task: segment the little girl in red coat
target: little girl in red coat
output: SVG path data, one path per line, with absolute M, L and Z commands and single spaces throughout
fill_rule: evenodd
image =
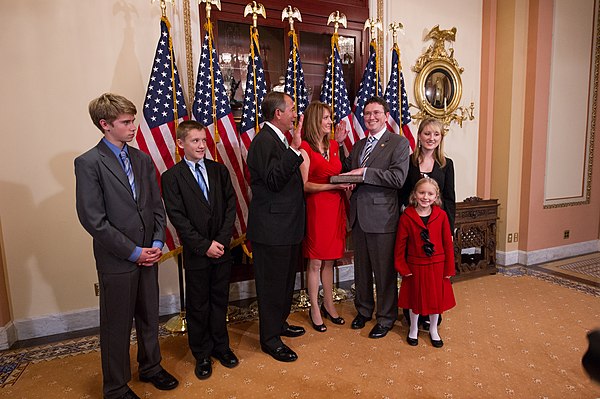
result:
M 398 306 L 409 310 L 411 323 L 407 339 L 408 344 L 412 346 L 418 345 L 418 314 L 429 314 L 430 324 L 429 334 L 432 345 L 440 349 L 444 344 L 438 333 L 438 323 L 439 314 L 454 307 L 456 303 L 449 278 L 455 274 L 454 259 L 454 248 L 447 214 L 440 208 L 439 186 L 434 179 L 426 178 L 419 180 L 410 196 L 410 205 L 400 217 L 395 246 L 395 267 L 402 277 Z

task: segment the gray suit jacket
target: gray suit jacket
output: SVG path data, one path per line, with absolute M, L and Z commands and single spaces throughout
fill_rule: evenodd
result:
M 151 158 L 146 154 L 129 145 L 129 155 L 135 180 L 137 202 L 133 197 L 127 177 L 119 161 L 102 140 L 95 147 L 75 159 L 76 191 L 76 207 L 79 219 L 82 225 L 93 238 L 93 247 L 98 271 L 105 273 L 120 273 L 132 271 L 137 267 L 136 263 L 127 260 L 136 247 L 151 247 L 153 240 L 165 241 L 165 213 L 156 179 L 156 175 Z
M 357 185 L 350 199 L 349 220 L 350 226 L 354 226 L 355 220 L 359 222 L 363 231 L 367 233 L 387 233 L 396 232 L 400 211 L 397 191 L 404 185 L 409 165 L 409 143 L 405 137 L 386 131 L 382 136 L 373 150 L 366 164 L 367 170 L 365 176 L 364 183 Z M 343 172 L 358 168 L 361 154 L 366 143 L 366 137 L 354 145 L 350 154 L 343 162 Z

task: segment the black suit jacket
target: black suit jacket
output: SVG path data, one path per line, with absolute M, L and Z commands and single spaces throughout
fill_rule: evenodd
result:
M 436 181 L 440 189 L 440 194 L 442 203 L 442 207 L 446 212 L 450 223 L 451 231 L 454 232 L 454 226 L 456 207 L 455 184 L 455 180 L 453 162 L 450 158 L 446 158 L 446 165 L 442 169 L 437 162 L 434 162 L 433 170 L 427 175 Z M 403 205 L 408 206 L 410 195 L 416 184 L 421 178 L 421 172 L 419 166 L 413 164 L 412 159 L 409 164 L 409 168 L 406 181 L 400 192 L 400 200 Z
M 299 167 L 303 160 L 302 156 L 296 154 L 292 149 L 287 148 L 270 126 L 266 124 L 254 138 L 249 149 L 247 161 L 251 179 L 252 198 L 249 208 L 247 234 L 248 239 L 266 245 L 292 245 L 299 244 L 304 237 L 305 225 L 305 209 L 303 183 Z
M 168 216 L 177 231 L 183 245 L 184 264 L 186 269 L 197 269 L 206 267 L 212 263 L 220 263 L 232 260 L 229 248 L 233 232 L 236 212 L 236 198 L 228 170 L 225 166 L 206 158 L 204 161 L 208 177 L 210 205 L 204 196 L 195 177 L 184 159 L 162 174 L 162 190 Z M 226 246 L 224 255 L 217 259 L 210 258 L 205 254 L 214 240 Z
M 156 174 L 151 158 L 146 154 L 130 146 L 128 148 L 131 165 L 134 174 L 137 200 L 133 198 L 130 185 L 124 170 L 119 161 L 107 145 L 101 140 L 96 146 L 75 159 L 76 191 L 76 206 L 79 219 L 83 226 L 93 238 L 94 254 L 98 271 L 105 273 L 119 273 L 135 271 L 137 264 L 128 260 L 136 247 L 151 247 L 153 240 L 165 241 L 165 214 L 156 178 Z

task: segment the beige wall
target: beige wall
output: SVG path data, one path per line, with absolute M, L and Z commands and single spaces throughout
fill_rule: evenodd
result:
M 6 259 L 6 274 L 11 293 L 13 318 L 18 319 L 71 311 L 98 306 L 93 289 L 96 276 L 90 238 L 80 226 L 75 215 L 73 158 L 96 144 L 102 135 L 92 124 L 87 113 L 87 104 L 91 99 L 105 91 L 113 91 L 127 96 L 140 107 L 143 103 L 149 72 L 159 33 L 160 8 L 146 0 L 127 1 L 65 0 L 23 0 L 4 3 L 0 19 L 5 30 L 0 39 L 4 63 L 0 81 L 3 94 L 0 115 L 2 122 L 2 166 L 0 170 L 0 207 Z M 161 266 L 161 286 L 163 293 L 177 291 L 173 262 Z
M 462 128 L 456 124 L 451 124 L 449 133 L 445 139 L 445 149 L 448 156 L 454 160 L 456 170 L 460 172 L 460 179 L 456 179 L 456 196 L 459 201 L 477 194 L 477 170 L 473 161 L 477 159 L 478 147 L 478 121 L 480 109 L 481 52 L 482 30 L 482 0 L 460 0 L 454 1 L 434 0 L 423 2 L 408 0 L 385 1 L 383 25 L 385 29 L 385 38 L 384 52 L 386 56 L 385 67 L 385 82 L 389 77 L 390 52 L 393 42 L 387 28 L 391 22 L 401 22 L 404 26 L 404 34 L 399 34 L 398 43 L 401 53 L 402 65 L 409 101 L 415 104 L 414 85 L 416 75 L 411 69 L 419 58 L 433 42 L 424 39 L 428 32 L 437 24 L 442 29 L 458 28 L 454 45 L 454 56 L 464 71 L 461 76 L 463 87 L 461 105 L 468 106 L 471 102 L 475 103 L 476 120 L 465 122 Z M 416 134 L 418 126 L 414 123 L 410 125 L 412 133 Z M 411 107 L 411 114 L 417 113 L 417 109 Z
M 87 105 L 90 99 L 105 91 L 115 91 L 128 97 L 141 107 L 159 31 L 160 8 L 146 0 L 77 1 L 59 0 L 21 0 L 4 3 L 0 19 L 5 32 L 0 38 L 4 64 L 0 80 L 3 95 L 0 101 L 1 136 L 0 201 L 0 220 L 6 289 L 0 283 L 0 291 L 8 297 L 10 308 L 5 313 L 0 302 L 0 316 L 9 315 L 16 320 L 73 312 L 98 306 L 92 287 L 96 278 L 90 238 L 79 225 L 74 209 L 73 158 L 97 143 L 101 135 L 88 120 Z M 401 21 L 406 29 L 399 42 L 409 98 L 414 103 L 412 65 L 430 43 L 423 41 L 424 35 L 437 23 L 442 28 L 458 27 L 455 56 L 463 68 L 463 104 L 475 103 L 476 120 L 465 123 L 463 129 L 454 124 L 447 139 L 447 153 L 457 164 L 457 199 L 473 195 L 498 198 L 501 204 L 498 237 L 500 251 L 530 251 L 598 239 L 600 216 L 600 163 L 597 155 L 593 176 L 592 204 L 556 209 L 543 209 L 547 135 L 551 26 L 554 19 L 552 3 L 548 1 L 502 0 L 426 1 L 390 0 L 383 2 L 386 22 Z M 160 267 L 161 290 L 164 295 L 178 292 L 174 262 L 168 261 Z M 506 234 L 515 231 L 521 232 L 519 243 L 507 245 Z M 571 239 L 563 240 L 561 231 L 571 228 Z M 185 69 L 180 60 L 179 65 L 182 77 Z
M 600 164 L 598 154 L 598 135 L 596 131 L 595 162 L 590 176 L 582 166 L 582 160 L 587 152 L 585 138 L 591 134 L 592 110 L 578 102 L 569 103 L 572 87 L 579 87 L 579 95 L 587 100 L 590 78 L 590 52 L 593 48 L 588 39 L 587 54 L 582 51 L 579 41 L 573 44 L 582 54 L 579 59 L 574 59 L 571 51 L 561 57 L 551 40 L 553 34 L 557 36 L 555 22 L 561 27 L 567 21 L 573 25 L 573 12 L 560 11 L 569 3 L 564 0 L 556 1 L 557 6 L 553 7 L 548 1 L 531 1 L 529 9 L 531 25 L 529 30 L 528 77 L 528 84 L 526 88 L 525 149 L 524 153 L 523 196 L 520 201 L 522 213 L 520 224 L 523 239 L 519 244 L 519 250 L 529 251 L 597 240 L 599 235 L 600 205 Z M 579 188 L 571 189 L 571 193 L 581 193 L 582 181 L 590 179 L 591 195 L 589 204 L 574 204 L 560 207 L 544 208 L 547 193 L 561 191 L 558 187 L 563 183 L 567 188 L 572 180 L 578 181 Z M 593 0 L 581 2 L 581 8 L 588 11 L 576 14 L 580 21 L 577 26 L 592 28 L 590 21 L 593 16 Z M 578 66 L 579 71 L 562 80 L 553 75 L 552 71 L 569 69 L 574 64 Z M 572 120 L 571 126 L 559 132 L 555 130 L 558 124 Z M 570 145 L 562 144 L 561 134 L 572 139 Z M 564 168 L 543 168 L 548 164 L 563 164 Z M 568 240 L 562 236 L 565 230 L 571 231 Z M 600 118 L 596 113 L 595 124 L 598 130 Z M 555 151 L 556 146 L 565 148 L 563 153 Z M 556 103 L 562 103 L 562 109 L 556 110 Z M 576 40 L 576 34 L 564 33 Z M 555 99 L 562 95 L 565 99 Z

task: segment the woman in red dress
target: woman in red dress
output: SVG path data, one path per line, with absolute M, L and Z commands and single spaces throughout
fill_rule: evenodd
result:
M 299 149 L 304 159 L 300 167 L 303 179 L 306 202 L 306 233 L 303 244 L 303 255 L 309 259 L 307 271 L 307 284 L 311 307 L 309 314 L 313 328 L 321 333 L 327 330 L 322 314 L 336 324 L 345 324 L 344 318 L 340 317 L 333 304 L 333 265 L 335 260 L 343 256 L 346 232 L 345 190 L 349 189 L 352 185 L 344 184 L 329 184 L 329 177 L 340 174 L 342 166 L 339 156 L 340 150 L 337 141 L 329 139 L 333 125 L 330 108 L 325 104 L 313 101 L 307 108 L 304 114 L 304 139 Z M 319 312 L 318 299 L 318 290 L 320 280 L 323 286 L 323 303 Z M 345 130 L 345 126 L 338 127 Z
M 433 178 L 422 178 L 416 184 L 410 198 L 410 205 L 400 217 L 395 246 L 395 268 L 402 276 L 398 306 L 409 310 L 411 322 L 407 340 L 410 346 L 418 345 L 418 318 L 420 314 L 429 315 L 430 322 L 429 333 L 431 342 L 434 347 L 439 348 L 443 346 L 443 342 L 439 335 L 437 321 L 441 313 L 455 306 L 455 299 L 449 277 L 455 275 L 454 260 L 454 249 L 448 216 L 440 207 L 440 198 L 439 187 Z

